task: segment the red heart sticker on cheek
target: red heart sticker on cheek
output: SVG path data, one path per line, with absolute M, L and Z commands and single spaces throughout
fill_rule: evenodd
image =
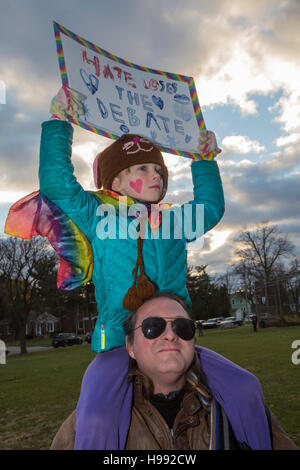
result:
M 135 192 L 140 193 L 142 189 L 143 181 L 140 179 L 135 180 L 137 181 L 131 181 L 129 184 L 132 189 L 134 189 Z

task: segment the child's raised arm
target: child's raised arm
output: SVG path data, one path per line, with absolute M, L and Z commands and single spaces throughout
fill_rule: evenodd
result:
M 211 131 L 200 131 L 199 144 L 198 150 L 204 157 L 207 156 L 207 160 L 204 159 L 193 162 L 191 166 L 193 185 L 193 199 L 187 203 L 181 205 L 178 214 L 181 220 L 177 218 L 177 222 L 174 221 L 174 230 L 182 229 L 182 235 L 185 240 L 189 242 L 193 241 L 214 227 L 221 219 L 224 213 L 225 206 L 222 183 L 217 163 L 214 159 L 221 151 L 217 145 L 215 134 Z M 203 205 L 203 211 L 199 210 Z
M 203 233 L 205 233 L 214 227 L 221 219 L 224 213 L 225 207 L 224 197 L 222 183 L 217 163 L 214 159 L 222 150 L 218 148 L 215 135 L 212 131 L 205 130 L 200 131 L 199 146 L 199 152 L 207 156 L 211 153 L 213 153 L 213 157 L 210 161 L 200 160 L 192 163 L 191 170 L 192 170 L 193 186 L 194 199 L 188 203 L 193 205 L 203 204 L 204 208 Z M 196 237 L 189 238 L 188 234 L 186 233 L 187 241 L 193 241 Z
M 40 165 L 39 169 L 40 189 L 41 193 L 57 205 L 65 214 L 69 216 L 72 220 L 90 240 L 93 235 L 94 229 L 91 222 L 97 206 L 95 198 L 89 193 L 85 192 L 74 176 L 73 172 L 74 168 L 71 162 L 73 131 L 73 127 L 66 120 L 66 114 L 70 114 L 77 117 L 84 113 L 83 96 L 72 90 L 63 87 L 52 101 L 50 111 L 52 115 L 51 119 L 42 124 L 42 131 L 40 151 Z

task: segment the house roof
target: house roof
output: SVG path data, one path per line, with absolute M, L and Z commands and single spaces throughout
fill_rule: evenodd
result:
M 55 316 L 47 312 L 43 312 L 36 317 L 35 321 L 41 323 L 48 321 L 52 321 L 56 322 L 60 321 Z

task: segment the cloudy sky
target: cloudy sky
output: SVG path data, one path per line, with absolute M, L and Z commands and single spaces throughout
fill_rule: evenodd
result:
M 283 232 L 288 234 L 300 255 L 300 154 L 299 150 L 300 140 L 300 38 L 299 34 L 300 4 L 298 0 L 184 0 L 67 0 L 0 0 L 0 183 L 0 229 L 2 233 L 9 206 L 18 199 L 38 188 L 38 159 L 41 123 L 48 119 L 50 101 L 61 85 L 52 24 L 53 20 L 101 47 L 134 63 L 195 77 L 198 95 L 207 128 L 215 132 L 222 152 L 218 160 L 223 181 L 226 203 L 226 212 L 220 223 L 207 235 L 203 249 L 195 247 L 189 254 L 189 260 L 194 264 L 208 264 L 210 274 L 226 271 L 233 259 L 234 238 L 245 227 L 265 220 L 278 224 Z M 78 180 L 87 189 L 94 189 L 91 166 L 94 156 L 111 141 L 74 126 L 73 162 Z M 191 198 L 190 159 L 164 154 L 171 175 L 168 194 L 164 201 L 185 202 Z

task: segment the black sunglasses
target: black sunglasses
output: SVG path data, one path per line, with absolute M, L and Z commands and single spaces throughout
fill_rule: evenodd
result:
M 172 329 L 177 336 L 184 340 L 191 340 L 195 335 L 195 326 L 194 322 L 190 319 L 184 318 L 182 317 L 171 320 L 166 320 L 161 317 L 149 317 L 144 319 L 140 326 L 136 327 L 135 330 L 141 328 L 144 336 L 148 339 L 154 339 L 158 337 L 165 331 L 167 323 L 170 322 L 172 327 Z

